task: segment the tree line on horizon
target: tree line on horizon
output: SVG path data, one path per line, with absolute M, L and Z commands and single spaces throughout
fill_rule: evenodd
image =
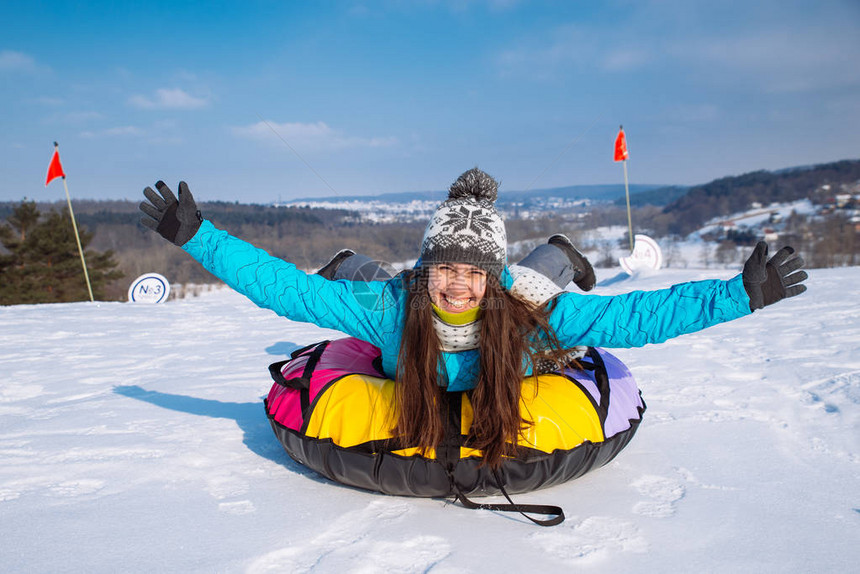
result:
M 215 225 L 308 271 L 321 267 L 335 252 L 347 247 L 385 262 L 406 262 L 415 259 L 424 229 L 423 222 L 372 224 L 360 221 L 358 214 L 345 210 L 279 207 L 216 201 L 200 203 L 201 210 Z M 0 304 L 88 300 L 68 210 L 56 204 L 26 201 L 0 203 L 0 280 Z M 725 178 L 691 188 L 679 198 L 675 189 L 662 198 L 676 196 L 662 205 L 650 198 L 633 209 L 637 228 L 657 238 L 685 235 L 715 217 L 743 211 L 755 203 L 787 202 L 807 197 L 815 201 L 826 201 L 822 187 L 860 182 L 860 159 L 780 172 L 758 172 Z M 75 210 L 96 298 L 110 300 L 125 299 L 129 282 L 145 272 L 159 272 L 175 284 L 201 284 L 218 282 L 187 255 L 140 225 L 137 201 L 76 201 Z M 837 213 L 823 220 L 795 214 L 787 221 L 785 239 L 801 251 L 811 267 L 860 264 L 860 235 L 856 224 Z M 556 232 L 564 232 L 576 241 L 587 229 L 610 225 L 627 225 L 626 209 L 609 203 L 584 217 L 568 218 L 554 213 L 539 219 L 508 219 L 508 242 L 538 243 Z M 721 240 L 724 253 L 733 245 L 749 245 L 758 238 L 739 234 Z M 510 255 L 515 262 L 523 253 Z

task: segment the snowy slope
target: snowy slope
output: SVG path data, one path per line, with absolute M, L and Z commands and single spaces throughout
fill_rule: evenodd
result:
M 448 501 L 390 497 L 335 485 L 290 461 L 271 432 L 260 399 L 270 387 L 266 366 L 295 348 L 337 334 L 279 318 L 227 290 L 153 307 L 116 303 L 0 307 L 0 567 L 5 572 L 570 572 L 845 572 L 857 569 L 860 546 L 860 268 L 812 271 L 807 294 L 727 325 L 647 348 L 616 351 L 636 374 L 649 407 L 637 436 L 613 463 L 580 479 L 557 487 L 515 497 L 517 501 L 563 505 L 569 519 L 560 526 L 542 529 L 518 517 L 464 509 Z M 600 270 L 599 295 L 646 289 L 733 272 L 683 269 L 622 281 L 615 270 Z

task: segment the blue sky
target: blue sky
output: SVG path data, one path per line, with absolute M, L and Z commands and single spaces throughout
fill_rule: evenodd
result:
M 733 0 L 479 1 L 388 1 L 102 2 L 31 1 L 2 3 L 0 16 L 0 200 L 63 199 L 60 183 L 43 188 L 53 141 L 58 140 L 72 198 L 139 198 L 143 187 L 161 178 L 172 185 L 185 178 L 197 198 L 260 203 L 289 198 L 443 189 L 463 171 L 477 165 L 502 180 L 502 191 L 624 181 L 621 166 L 612 162 L 612 146 L 619 124 L 624 124 L 630 152 L 630 183 L 696 184 L 726 175 L 860 157 L 860 3 L 855 0 Z

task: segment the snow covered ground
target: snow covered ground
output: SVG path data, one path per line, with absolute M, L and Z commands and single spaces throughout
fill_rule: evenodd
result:
M 562 505 L 568 518 L 561 526 L 541 529 L 518 516 L 467 510 L 447 500 L 390 497 L 333 484 L 290 460 L 272 434 L 260 400 L 271 385 L 266 367 L 297 347 L 338 334 L 281 319 L 225 289 L 157 306 L 108 303 L 0 307 L 0 567 L 5 572 L 573 572 L 856 572 L 860 554 L 860 267 L 811 271 L 808 293 L 743 319 L 657 346 L 616 351 L 637 376 L 649 408 L 634 441 L 609 465 L 569 484 L 514 497 L 516 501 Z M 715 276 L 729 278 L 734 272 L 687 268 L 627 279 L 616 269 L 600 269 L 597 294 L 611 294 Z

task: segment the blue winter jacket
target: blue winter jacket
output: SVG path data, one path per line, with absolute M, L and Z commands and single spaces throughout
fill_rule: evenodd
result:
M 287 318 L 341 331 L 379 347 L 382 352 L 382 367 L 388 377 L 395 378 L 407 295 L 398 279 L 380 282 L 329 281 L 317 275 L 306 274 L 294 266 L 216 228 L 208 221 L 204 221 L 196 235 L 182 247 L 209 271 L 260 306 Z M 616 296 L 603 296 L 563 293 L 556 298 L 557 302 L 550 316 L 550 322 L 560 342 L 566 346 L 582 345 L 615 348 L 637 347 L 693 332 L 750 314 L 749 300 L 739 275 L 729 281 L 713 280 L 686 283 L 655 291 L 638 291 Z M 440 384 L 453 391 L 475 388 L 479 369 L 479 350 L 454 353 L 443 352 L 445 367 Z

